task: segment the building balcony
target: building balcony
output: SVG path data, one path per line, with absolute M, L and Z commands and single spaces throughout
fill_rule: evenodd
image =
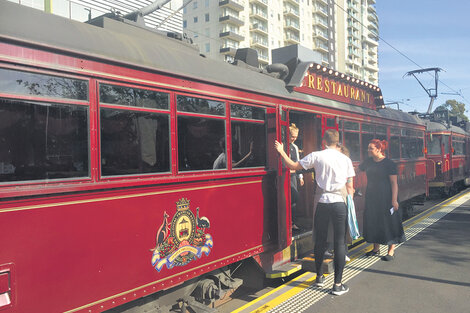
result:
M 221 54 L 234 56 L 236 54 L 237 48 L 228 46 L 221 46 L 219 51 Z
M 239 12 L 244 10 L 244 5 L 238 1 L 234 0 L 220 0 L 219 3 L 219 7 L 227 7 L 234 10 Z
M 367 0 L 367 3 L 371 5 L 376 4 L 376 1 L 374 0 Z
M 348 20 L 348 24 L 347 28 L 349 29 L 353 29 L 358 31 L 360 30 L 359 25 L 358 23 L 352 20 Z
M 224 23 L 229 23 L 238 26 L 243 26 L 245 22 L 240 19 L 231 15 L 225 15 L 219 17 L 219 22 Z
M 328 13 L 327 9 L 324 8 L 319 6 L 315 6 L 317 7 L 314 7 L 314 11 L 313 12 L 318 15 L 321 16 L 325 17 L 326 18 L 328 17 Z
M 268 0 L 250 0 L 250 3 L 255 3 L 260 6 L 266 8 L 268 7 Z
M 328 5 L 328 1 L 326 0 L 315 0 L 318 2 L 322 3 L 326 5 Z
M 375 58 L 377 55 L 378 54 L 376 49 L 370 48 L 368 50 L 367 48 L 368 55 Z
M 284 9 L 284 12 L 283 13 L 285 17 L 298 18 L 300 17 L 299 12 L 298 10 L 288 9 Z
M 373 75 L 369 75 L 367 80 L 370 84 L 374 85 L 378 85 L 378 81 L 377 77 L 376 77 Z
M 244 40 L 244 36 L 232 31 L 227 31 L 219 33 L 219 37 L 221 38 L 234 40 L 239 42 Z
M 372 46 L 378 46 L 378 39 L 374 34 L 370 33 L 369 34 L 368 36 L 363 36 L 363 41 L 364 41 L 368 44 Z
M 378 24 L 378 19 L 377 15 L 373 14 L 368 14 L 367 17 L 370 22 L 375 22 L 373 23 Z
M 313 24 L 316 26 L 319 26 L 325 29 L 328 29 L 328 22 L 322 19 L 318 19 L 318 18 L 313 20 Z
M 370 24 L 370 22 L 367 26 L 367 28 L 369 31 L 370 32 L 377 36 L 378 38 L 378 29 L 374 24 Z
M 298 32 L 300 31 L 300 27 L 298 23 L 286 21 L 285 26 L 284 24 L 284 29 L 288 30 L 292 30 L 293 31 Z
M 285 3 L 289 3 L 293 4 L 297 6 L 299 5 L 299 0 L 284 0 Z
M 257 10 L 253 11 L 253 9 L 250 13 L 250 17 L 253 17 L 267 22 L 268 20 L 268 15 L 267 13 L 260 10 Z
M 268 35 L 268 31 L 267 27 L 266 27 L 261 24 L 255 23 L 250 26 L 250 31 L 256 33 L 260 33 L 262 35 L 266 36 Z
M 313 36 L 311 36 L 315 39 L 319 39 L 324 41 L 328 41 L 329 39 L 327 33 L 323 31 L 316 30 L 315 32 L 315 29 L 312 33 Z
M 286 45 L 294 44 L 298 44 L 300 43 L 300 39 L 298 35 L 295 35 L 291 33 L 286 33 L 284 37 L 284 41 Z
M 250 42 L 250 44 L 252 47 L 256 47 L 261 48 L 268 49 L 268 40 L 263 38 L 252 38 Z
M 322 42 L 318 41 L 316 43 L 315 41 L 315 46 L 314 50 L 316 50 L 320 52 L 327 53 L 329 52 L 328 45 Z
M 269 58 L 268 56 L 264 54 L 260 54 L 258 50 L 258 59 L 259 63 L 266 65 L 269 64 Z

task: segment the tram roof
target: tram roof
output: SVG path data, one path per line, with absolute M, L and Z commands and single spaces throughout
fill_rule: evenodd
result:
M 412 123 L 423 124 L 420 119 L 412 115 L 400 111 L 389 109 L 375 110 L 298 92 L 288 90 L 284 81 L 265 74 L 241 67 L 235 66 L 223 61 L 202 57 L 197 50 L 185 43 L 148 30 L 107 18 L 104 18 L 105 28 L 79 22 L 6 1 L 0 1 L 0 38 L 18 41 L 31 45 L 38 45 L 71 53 L 94 58 L 162 72 L 174 75 L 259 93 L 293 100 L 296 99 L 335 108 L 341 110 Z
M 443 123 L 430 121 L 426 121 L 427 131 L 428 132 L 452 132 L 464 135 L 470 135 L 466 131 L 459 127 L 452 125 L 449 127 Z

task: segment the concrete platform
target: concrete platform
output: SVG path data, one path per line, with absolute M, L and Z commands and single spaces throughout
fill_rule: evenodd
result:
M 335 312 L 360 313 L 369 312 L 394 313 L 398 312 L 455 313 L 470 312 L 470 190 L 459 194 L 414 220 L 406 229 L 407 241 L 397 247 L 395 260 L 386 262 L 377 257 L 365 257 L 363 253 L 371 247 L 364 246 L 352 256 L 352 260 L 346 266 L 343 281 L 351 288 L 347 294 L 338 297 L 329 294 L 333 281 L 333 275 L 326 276 L 324 289 L 313 286 L 315 274 L 308 272 L 234 312 L 297 312 L 327 313 Z M 381 255 L 386 255 L 386 246 L 381 246 Z

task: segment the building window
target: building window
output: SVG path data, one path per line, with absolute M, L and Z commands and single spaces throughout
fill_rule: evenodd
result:
M 208 22 L 209 22 L 210 17 L 208 12 L 207 14 L 206 12 L 205 17 L 205 21 Z
M 197 1 L 196 1 L 194 2 L 193 3 L 193 9 L 197 9 L 198 5 L 197 6 Z
M 194 23 L 197 23 L 198 22 L 198 18 L 196 15 L 194 18 Z
M 205 7 L 208 8 L 209 6 L 209 0 L 205 0 Z
M 185 20 L 183 20 L 183 28 L 187 28 L 187 21 Z
M 206 43 L 205 46 L 205 52 L 208 53 L 210 52 L 210 43 Z

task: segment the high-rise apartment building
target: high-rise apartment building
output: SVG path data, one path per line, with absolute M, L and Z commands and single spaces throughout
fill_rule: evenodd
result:
M 83 22 L 112 11 L 119 12 L 124 15 L 131 12 L 144 7 L 155 1 L 151 0 L 7 0 L 9 1 L 31 7 L 68 18 Z M 149 27 L 161 30 L 182 33 L 182 10 L 180 10 L 183 0 L 172 0 L 159 10 L 152 13 L 145 17 L 145 24 Z
M 232 62 L 236 49 L 250 47 L 257 50 L 260 65 L 271 64 L 271 50 L 288 45 L 297 44 L 313 50 L 319 54 L 324 65 L 374 84 L 378 83 L 377 49 L 378 45 L 378 21 L 374 6 L 376 0 L 208 0 L 193 0 L 183 11 L 183 31 L 198 44 L 201 52 L 210 57 Z
M 379 30 L 378 19 L 375 7 L 375 0 L 344 0 L 342 1 L 337 1 L 336 12 L 336 44 L 337 48 L 336 55 L 337 61 L 335 69 L 378 86 L 378 50 Z

